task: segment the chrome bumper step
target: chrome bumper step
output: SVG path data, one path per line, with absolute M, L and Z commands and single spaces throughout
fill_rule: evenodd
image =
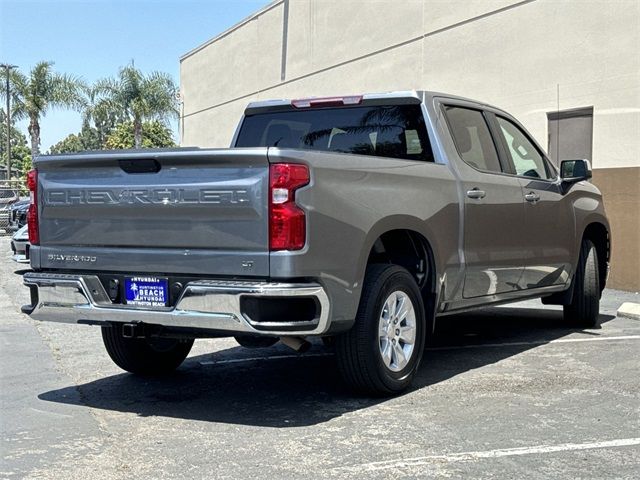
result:
M 23 276 L 24 284 L 32 289 L 32 304 L 23 307 L 23 312 L 36 320 L 66 323 L 80 323 L 99 324 L 112 322 L 129 323 L 143 323 L 153 325 L 267 335 L 320 335 L 328 330 L 330 321 L 329 300 L 323 286 L 313 283 L 281 283 L 211 280 L 200 280 L 187 283 L 174 307 L 162 308 L 144 308 L 112 303 L 97 275 L 83 275 L 30 272 Z M 259 325 L 242 313 L 240 303 L 241 297 L 311 297 L 316 299 L 319 305 L 319 313 L 313 321 L 295 322 L 271 322 L 267 325 Z

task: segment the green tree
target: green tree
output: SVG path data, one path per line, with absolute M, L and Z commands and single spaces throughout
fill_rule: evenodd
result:
M 19 185 L 23 194 L 28 194 L 26 186 L 27 174 L 32 168 L 32 160 L 30 148 L 26 144 L 12 148 L 12 158 L 14 159 L 12 163 L 15 166 L 12 168 L 13 180 L 20 180 Z
M 107 136 L 105 143 L 105 148 L 110 149 L 150 148 L 162 148 L 175 147 L 176 145 L 173 139 L 171 130 L 165 125 L 158 121 L 143 122 L 141 125 L 141 142 L 136 145 L 134 123 L 131 121 L 127 121 L 116 126 L 110 135 Z
M 57 73 L 53 71 L 53 62 L 42 61 L 36 64 L 27 75 L 15 70 L 11 71 L 10 78 L 13 101 L 12 116 L 15 120 L 25 118 L 29 120 L 28 130 L 31 140 L 31 157 L 38 156 L 41 136 L 40 119 L 52 108 L 69 108 L 81 111 L 86 104 L 86 86 L 79 78 L 71 75 Z
M 97 82 L 94 87 L 98 97 L 95 103 L 104 109 L 120 113 L 133 123 L 134 148 L 143 148 L 143 122 L 154 120 L 166 125 L 168 120 L 178 116 L 178 111 L 176 95 L 177 87 L 169 75 L 161 72 L 155 72 L 145 75 L 132 65 L 120 68 L 118 77 L 114 79 L 104 79 Z
M 51 146 L 49 152 L 51 154 L 74 153 L 79 152 L 85 150 L 79 135 L 74 134 L 70 134 L 59 142 Z
M 99 87 L 95 85 L 89 89 L 87 97 L 87 103 L 83 112 L 83 131 L 89 128 L 93 129 L 91 133 L 91 137 L 97 137 L 97 141 L 100 145 L 101 149 L 107 137 L 117 124 L 124 122 L 129 118 L 118 103 L 108 96 L 101 96 Z M 90 127 L 91 123 L 93 123 L 94 127 Z M 102 84 L 103 80 L 97 83 Z
M 22 178 L 31 167 L 31 157 L 29 148 L 27 146 L 27 138 L 23 133 L 12 125 L 10 129 L 11 155 L 11 161 L 13 178 Z M 7 165 L 6 140 L 7 136 L 6 115 L 4 110 L 0 110 L 0 147 L 2 154 L 0 161 L 0 165 Z
M 61 141 L 50 147 L 49 153 L 53 154 L 72 153 L 90 150 L 99 150 L 103 148 L 103 143 L 99 131 L 85 122 L 83 125 L 82 130 L 77 134 L 70 134 Z

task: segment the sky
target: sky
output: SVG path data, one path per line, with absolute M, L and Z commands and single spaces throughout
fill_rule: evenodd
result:
M 54 70 L 79 76 L 90 83 L 98 79 L 116 75 L 119 67 L 134 61 L 135 66 L 146 72 L 157 70 L 169 73 L 179 85 L 179 57 L 242 20 L 270 2 L 265 0 L 117 0 L 0 0 L 0 62 L 18 65 L 25 74 L 37 62 L 43 60 L 55 62 Z M 81 127 L 80 113 L 52 109 L 41 122 L 41 151 L 46 152 L 48 148 L 71 133 L 77 133 Z M 18 126 L 27 136 L 27 124 L 23 120 Z

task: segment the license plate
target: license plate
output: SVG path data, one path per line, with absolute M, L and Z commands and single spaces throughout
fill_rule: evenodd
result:
M 140 276 L 136 277 L 125 277 L 125 303 L 129 305 L 153 307 L 164 307 L 168 305 L 168 279 L 149 276 Z

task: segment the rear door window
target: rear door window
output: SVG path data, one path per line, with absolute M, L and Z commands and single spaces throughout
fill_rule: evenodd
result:
M 236 147 L 271 147 L 304 149 L 425 161 L 434 162 L 433 155 L 420 105 L 395 105 L 389 106 L 346 107 L 334 108 L 316 108 L 256 114 L 245 117 L 236 142 Z
M 445 106 L 446 116 L 455 145 L 462 160 L 469 165 L 479 170 L 493 172 L 502 172 L 502 170 L 497 151 L 487 124 L 481 111 L 468 108 L 453 106 Z

